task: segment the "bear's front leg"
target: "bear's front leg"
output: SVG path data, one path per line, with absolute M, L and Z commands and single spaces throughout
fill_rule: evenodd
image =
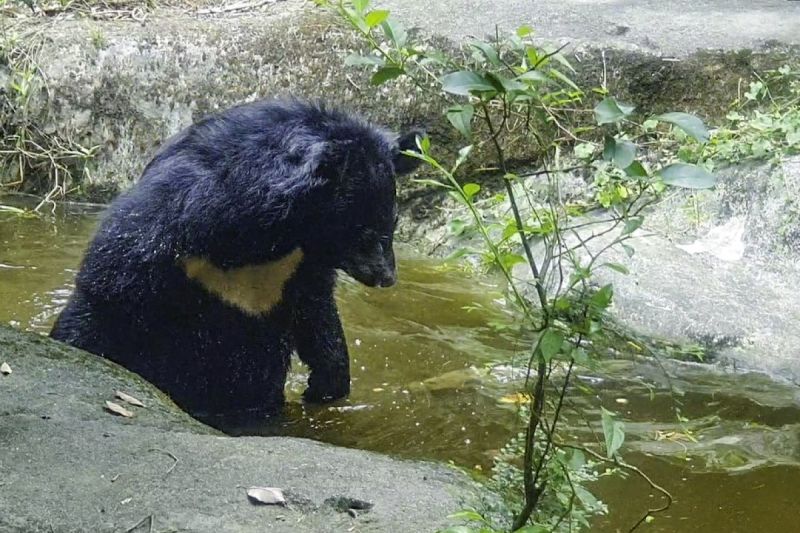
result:
M 327 402 L 342 398 L 350 393 L 350 377 L 349 358 L 344 333 L 333 296 L 333 286 L 329 292 L 325 291 L 312 297 L 305 298 L 301 305 L 295 310 L 293 333 L 298 356 L 310 369 L 308 386 L 303 395 L 304 400 L 315 403 Z

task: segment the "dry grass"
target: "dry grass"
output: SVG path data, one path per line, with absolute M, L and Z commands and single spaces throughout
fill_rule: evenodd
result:
M 201 14 L 213 14 L 233 12 L 244 12 L 258 9 L 266 5 L 276 3 L 282 0 L 242 0 L 238 1 L 220 0 L 0 0 L 0 16 L 19 18 L 41 17 L 45 18 L 62 17 L 85 17 L 97 20 L 114 20 L 131 19 L 142 21 L 153 11 L 160 8 L 173 8 Z

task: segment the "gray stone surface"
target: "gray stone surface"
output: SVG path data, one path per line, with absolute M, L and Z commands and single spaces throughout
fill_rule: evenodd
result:
M 648 216 L 642 235 L 631 242 L 637 253 L 629 260 L 621 250 L 613 252 L 610 260 L 628 264 L 631 274 L 626 276 L 609 271 L 605 274 L 615 287 L 615 313 L 625 323 L 644 333 L 707 345 L 720 361 L 734 367 L 765 372 L 777 378 L 800 385 L 800 303 L 797 281 L 800 276 L 800 231 L 796 212 L 800 204 L 800 157 L 791 157 L 778 164 L 745 165 L 718 170 L 719 183 L 715 190 L 699 194 L 697 200 L 701 221 L 693 221 L 687 193 L 676 193 Z
M 441 465 L 395 460 L 373 453 L 345 449 L 301 439 L 273 437 L 230 438 L 221 435 L 186 416 L 150 385 L 110 362 L 32 334 L 23 334 L 0 326 L 0 362 L 8 362 L 14 373 L 0 377 L 0 532 L 98 532 L 127 531 L 144 519 L 137 531 L 248 532 L 262 531 L 293 532 L 374 531 L 429 532 L 446 525 L 446 516 L 459 509 L 459 498 L 468 492 L 466 479 Z M 246 487 L 265 486 L 283 488 L 289 504 L 285 507 L 259 506 L 247 502 Z M 122 390 L 145 402 L 146 408 L 127 407 L 136 413 L 132 419 L 120 418 L 103 410 L 104 401 L 113 399 L 115 390 Z M 335 509 L 328 499 L 351 498 L 373 503 L 371 510 L 357 512 L 357 517 Z
M 72 196 L 97 201 L 108 200 L 135 180 L 149 157 L 164 139 L 207 114 L 239 102 L 261 97 L 294 95 L 309 98 L 323 98 L 397 129 L 412 124 L 426 126 L 439 146 L 456 149 L 461 141 L 443 117 L 444 100 L 419 92 L 406 81 L 396 80 L 377 89 L 369 84 L 369 71 L 344 66 L 343 58 L 362 47 L 351 30 L 343 28 L 327 14 L 304 0 L 289 0 L 268 4 L 258 11 L 236 11 L 202 16 L 189 9 L 162 7 L 150 13 L 141 23 L 132 19 L 115 20 L 18 18 L 9 32 L 37 63 L 31 100 L 25 113 L 37 128 L 97 149 L 86 171 L 75 169 L 81 188 Z M 737 53 L 775 39 L 784 44 L 796 43 L 800 32 L 800 3 L 781 0 L 692 4 L 685 2 L 625 1 L 501 2 L 452 0 L 429 3 L 388 0 L 383 2 L 405 25 L 421 27 L 423 35 L 446 47 L 460 45 L 472 34 L 480 36 L 494 29 L 495 22 L 508 29 L 529 21 L 544 40 L 584 44 L 570 56 L 579 71 L 575 78 L 587 89 L 605 82 L 614 94 L 646 111 L 685 110 L 711 116 L 724 112 L 742 82 L 755 72 L 783 64 L 792 53 L 779 46 L 761 54 Z M 50 190 L 49 180 L 28 176 L 28 191 L 40 193 Z M 719 49 L 733 51 L 693 54 L 676 61 L 665 61 L 662 55 L 685 55 L 697 49 Z M 0 84 L 12 79 L 0 60 Z M 12 113 L 5 122 L 22 115 L 12 107 L 1 112 Z
M 729 368 L 765 372 L 776 378 L 800 385 L 800 303 L 796 284 L 800 268 L 763 257 L 746 257 L 734 262 L 725 261 L 706 253 L 691 254 L 675 246 L 673 242 L 657 234 L 636 238 L 630 243 L 637 251 L 631 260 L 619 252 L 610 253 L 609 260 L 621 262 L 629 267 L 631 274 L 625 276 L 610 271 L 600 278 L 614 283 L 615 293 L 613 313 L 626 325 L 641 333 L 681 342 L 693 342 L 708 346 L 712 355 Z
M 644 225 L 629 244 L 636 250 L 632 258 L 619 248 L 608 250 L 601 261 L 624 264 L 631 273 L 625 275 L 610 269 L 595 270 L 597 284 L 614 283 L 614 303 L 610 311 L 622 325 L 639 334 L 675 342 L 703 345 L 724 370 L 761 372 L 780 380 L 800 386 L 800 299 L 796 281 L 800 278 L 800 231 L 797 218 L 800 205 L 800 158 L 795 155 L 777 164 L 753 163 L 716 170 L 718 185 L 709 191 L 672 190 L 661 203 L 647 213 Z M 440 215 L 414 228 L 410 236 L 425 252 L 446 256 L 456 248 L 470 245 L 448 238 L 447 221 L 453 218 L 469 219 L 469 215 L 449 201 L 444 204 Z M 585 185 L 580 177 L 564 176 L 563 189 L 579 195 Z M 514 273 L 523 283 L 531 277 L 526 264 L 515 266 Z M 590 247 L 596 252 L 619 233 L 614 232 L 593 242 Z M 599 225 L 582 230 L 584 239 L 593 232 L 602 233 L 606 226 Z M 504 204 L 496 212 L 508 211 Z
M 312 9 L 307 2 L 293 0 L 269 5 L 266 12 L 228 14 L 224 16 L 200 16 L 181 10 L 157 10 L 142 25 L 132 20 L 102 21 L 67 19 L 54 24 L 35 24 L 19 31 L 30 35 L 21 41 L 34 50 L 40 75 L 35 81 L 43 90 L 35 90 L 27 112 L 41 128 L 74 140 L 87 147 L 98 146 L 97 156 L 90 161 L 87 175 L 80 177 L 84 195 L 91 200 L 107 200 L 136 180 L 148 159 L 165 139 L 203 117 L 232 105 L 262 97 L 297 97 L 326 100 L 398 128 L 412 124 L 428 123 L 440 117 L 441 104 L 434 99 L 416 100 L 409 95 L 409 84 L 400 82 L 380 89 L 369 86 L 369 73 L 345 67 L 343 59 L 353 51 L 357 43 L 354 33 L 335 26 L 321 10 Z M 450 135 L 450 128 L 442 128 L 441 140 Z M 98 45 L 92 35 L 102 35 L 102 44 Z M 5 68 L 0 63 L 0 81 Z
M 625 48 L 633 47 L 657 54 L 683 56 L 704 49 L 736 50 L 760 47 L 770 42 L 800 45 L 800 2 L 784 0 L 716 0 L 704 1 L 682 0 L 506 0 L 453 0 L 434 2 L 419 0 L 377 0 L 377 4 L 389 9 L 399 17 L 431 32 L 442 34 L 457 40 L 494 34 L 496 24 L 502 30 L 513 30 L 523 24 L 532 25 L 538 37 L 558 43 L 589 44 L 600 47 Z

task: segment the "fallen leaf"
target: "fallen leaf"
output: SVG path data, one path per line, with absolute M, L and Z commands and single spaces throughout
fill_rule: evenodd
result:
M 530 403 L 531 399 L 530 395 L 523 393 L 516 393 L 501 397 L 499 400 L 500 403 L 511 404 L 518 404 L 516 405 L 526 404 Z
M 107 401 L 105 403 L 105 408 L 112 413 L 121 416 L 130 418 L 134 416 L 134 413 L 119 405 L 113 402 Z
M 8 363 L 4 362 L 0 365 L 0 372 L 4 375 L 8 375 L 12 373 L 12 370 Z
M 286 501 L 281 489 L 268 487 L 250 487 L 247 491 L 247 496 L 253 503 L 267 505 L 285 505 Z
M 134 397 L 125 393 L 120 391 L 116 391 L 115 395 L 118 399 L 122 400 L 128 404 L 140 407 L 146 407 L 141 401 Z

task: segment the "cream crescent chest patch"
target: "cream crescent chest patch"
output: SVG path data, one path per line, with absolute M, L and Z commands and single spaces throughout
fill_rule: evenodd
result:
M 267 313 L 282 300 L 284 286 L 296 271 L 303 258 L 303 251 L 298 247 L 282 258 L 262 264 L 239 267 L 225 270 L 214 265 L 204 258 L 190 257 L 182 260 L 182 266 L 188 278 L 194 280 L 210 293 L 247 314 L 256 316 Z

